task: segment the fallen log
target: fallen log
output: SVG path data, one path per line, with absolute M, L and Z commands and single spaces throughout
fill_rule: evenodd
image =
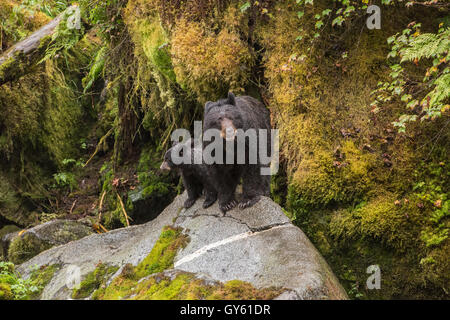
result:
M 0 86 L 7 82 L 11 82 L 32 71 L 33 69 L 44 56 L 48 47 L 52 41 L 52 36 L 55 32 L 59 24 L 64 17 L 65 13 L 76 8 L 76 5 L 73 5 L 64 12 L 59 15 L 47 24 L 42 27 L 23 40 L 15 44 L 0 56 Z

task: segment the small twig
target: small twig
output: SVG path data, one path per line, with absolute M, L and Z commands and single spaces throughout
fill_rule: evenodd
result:
M 83 168 L 87 166 L 88 164 L 98 152 L 100 148 L 100 147 L 109 135 L 113 132 L 113 128 L 111 128 L 99 141 L 96 148 L 94 152 L 88 160 L 83 166 Z
M 106 190 L 104 190 L 101 197 L 99 207 L 99 211 L 101 212 L 102 210 L 104 198 L 106 194 Z
M 105 232 L 109 232 L 108 231 L 102 224 L 98 223 L 99 227 Z
M 122 210 L 122 211 L 124 215 L 126 220 L 127 226 L 130 226 L 129 222 L 129 218 L 127 214 L 122 200 L 119 194 L 117 193 L 116 193 L 120 203 Z
M 73 203 L 69 212 L 69 214 L 72 214 L 72 212 L 74 208 L 77 201 L 77 199 L 75 199 L 75 201 Z
M 106 194 L 106 190 L 104 190 L 101 197 L 99 206 L 99 210 L 98 223 L 100 224 L 102 216 L 102 210 L 104 198 Z

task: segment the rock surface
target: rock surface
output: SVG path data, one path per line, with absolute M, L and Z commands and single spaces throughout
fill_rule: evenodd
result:
M 190 240 L 186 247 L 180 250 L 174 260 L 173 271 L 188 272 L 215 281 L 241 280 L 251 283 L 255 288 L 279 287 L 285 290 L 277 299 L 346 299 L 347 295 L 325 261 L 300 229 L 292 225 L 279 206 L 269 199 L 264 197 L 252 207 L 244 210 L 235 209 L 223 215 L 216 204 L 206 210 L 201 207 L 203 201 L 200 199 L 188 210 L 182 208 L 186 193 L 177 197 L 156 219 L 145 224 L 116 230 L 102 234 L 95 234 L 46 251 L 19 266 L 18 270 L 26 277 L 30 275 L 31 267 L 57 264 L 61 267 L 42 292 L 41 299 L 71 299 L 71 282 L 75 271 L 82 279 L 96 268 L 99 263 L 122 267 L 128 263 L 136 265 L 147 256 L 158 239 L 163 227 L 169 225 L 183 228 L 183 232 L 188 235 Z
M 15 263 L 21 263 L 54 246 L 62 245 L 82 238 L 92 234 L 93 229 L 79 222 L 70 220 L 53 220 L 21 232 L 23 233 L 16 232 L 5 235 L 1 240 L 4 253 L 9 260 Z
M 18 233 L 19 230 L 20 232 L 20 228 L 14 225 L 7 225 L 1 228 L 0 229 L 0 257 L 6 257 L 7 255 L 7 251 L 9 247 L 10 239 L 12 235 Z

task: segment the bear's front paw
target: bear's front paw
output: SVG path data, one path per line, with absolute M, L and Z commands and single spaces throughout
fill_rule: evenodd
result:
M 216 198 L 214 198 L 208 199 L 207 197 L 203 203 L 202 207 L 205 209 L 211 206 L 216 200 Z
M 252 206 L 260 200 L 260 198 L 261 197 L 257 196 L 250 199 L 244 199 L 239 203 L 239 207 L 240 209 L 244 209 Z
M 233 199 L 227 203 L 221 204 L 219 204 L 219 208 L 221 211 L 221 212 L 225 214 L 228 211 L 234 208 L 237 204 L 236 200 Z
M 188 198 L 184 203 L 184 208 L 189 209 L 187 208 L 193 207 L 191 206 L 195 203 L 196 199 L 190 199 Z

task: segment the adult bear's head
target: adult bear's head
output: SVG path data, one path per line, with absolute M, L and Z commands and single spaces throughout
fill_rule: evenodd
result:
M 221 137 L 227 140 L 232 140 L 235 138 L 237 129 L 243 128 L 244 123 L 240 109 L 237 106 L 235 97 L 233 93 L 229 92 L 227 98 L 212 102 L 208 101 L 205 105 L 204 127 L 204 131 L 210 129 L 218 129 L 221 133 Z

